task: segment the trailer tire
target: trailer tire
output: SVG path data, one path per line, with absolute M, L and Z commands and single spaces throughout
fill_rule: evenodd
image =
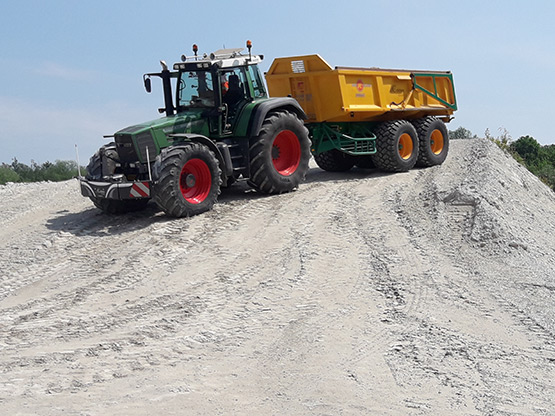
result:
M 308 136 L 308 131 L 297 115 L 284 110 L 278 110 L 268 113 L 258 135 L 250 140 L 249 152 L 250 160 L 250 172 L 249 185 L 260 192 L 268 194 L 280 194 L 294 190 L 305 178 L 310 157 L 310 140 Z
M 376 167 L 373 161 L 372 156 L 373 155 L 368 155 L 364 156 L 357 156 L 355 160 L 355 166 L 362 169 L 372 169 Z
M 425 118 L 416 120 L 412 122 L 417 132 L 419 140 L 419 155 L 416 164 L 417 166 L 428 167 L 442 164 L 445 160 L 447 156 L 449 148 L 449 140 L 448 131 L 443 121 L 435 117 L 427 117 Z
M 331 150 L 320 153 L 314 156 L 315 161 L 320 168 L 326 171 L 333 172 L 344 172 L 350 170 L 355 164 L 356 158 L 353 156 L 340 151 L 336 149 L 331 149 Z
M 154 179 L 153 198 L 157 205 L 168 215 L 175 217 L 186 217 L 200 214 L 211 209 L 215 203 L 220 192 L 221 174 L 218 161 L 214 153 L 205 146 L 196 142 L 185 146 L 165 148 L 156 159 L 153 169 Z
M 418 155 L 418 135 L 413 125 L 409 122 L 405 120 L 382 122 L 375 131 L 377 148 L 377 153 L 371 157 L 375 165 L 382 170 L 392 172 L 404 172 L 409 170 L 415 166 Z

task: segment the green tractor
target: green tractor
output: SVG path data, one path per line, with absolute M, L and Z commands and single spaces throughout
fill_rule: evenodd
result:
M 166 116 L 152 121 L 128 127 L 115 133 L 111 143 L 101 147 L 91 158 L 85 177 L 80 178 L 81 194 L 90 198 L 96 207 L 108 213 L 121 213 L 143 209 L 151 198 L 168 215 L 176 217 L 192 216 L 210 210 L 216 201 L 222 187 L 226 187 L 238 180 L 247 180 L 250 186 L 261 193 L 278 194 L 294 190 L 304 178 L 308 169 L 311 143 L 304 122 L 306 115 L 296 100 L 289 97 L 269 98 L 258 67 L 264 56 L 251 54 L 251 42 L 247 41 L 248 54 L 242 54 L 243 49 L 224 49 L 199 58 L 197 46 L 193 45 L 194 57 L 181 56 L 181 62 L 175 63 L 171 72 L 162 60 L 162 72 L 144 74 L 145 89 L 151 93 L 151 77 L 161 77 L 164 94 L 164 108 L 158 110 Z

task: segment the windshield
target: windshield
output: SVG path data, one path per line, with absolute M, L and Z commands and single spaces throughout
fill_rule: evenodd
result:
M 181 71 L 178 86 L 178 106 L 183 107 L 212 107 L 215 105 L 214 98 L 214 91 L 211 72 L 205 71 L 187 71 L 182 73 Z

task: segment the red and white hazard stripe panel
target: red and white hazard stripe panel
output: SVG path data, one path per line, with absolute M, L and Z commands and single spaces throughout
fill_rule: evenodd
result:
M 132 187 L 130 192 L 130 196 L 138 198 L 143 197 L 150 197 L 150 193 L 149 184 L 148 182 L 136 182 L 138 183 L 134 183 Z

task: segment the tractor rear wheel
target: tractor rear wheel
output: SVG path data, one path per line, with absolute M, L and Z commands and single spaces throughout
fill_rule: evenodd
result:
M 419 155 L 417 161 L 417 166 L 428 167 L 442 164 L 445 160 L 447 156 L 449 148 L 449 138 L 447 129 L 443 121 L 435 117 L 427 117 L 412 122 L 417 132 L 419 140 Z
M 326 171 L 335 172 L 342 172 L 350 170 L 355 164 L 356 160 L 354 156 L 344 153 L 336 149 L 332 149 L 314 156 L 315 161 L 320 168 Z
M 418 155 L 418 135 L 413 125 L 409 122 L 405 120 L 382 122 L 375 131 L 377 148 L 377 152 L 372 158 L 375 165 L 382 170 L 392 172 L 404 172 L 410 170 L 416 163 Z
M 196 215 L 212 209 L 220 192 L 221 174 L 217 158 L 206 146 L 198 143 L 192 143 L 182 147 L 167 148 L 157 157 L 153 171 L 155 182 L 153 188 L 154 200 L 161 209 L 167 214 L 174 217 L 186 217 Z
M 250 161 L 250 174 L 249 184 L 259 192 L 270 194 L 278 194 L 294 190 L 305 177 L 310 157 L 310 140 L 308 136 L 308 131 L 301 120 L 294 114 L 287 111 L 275 111 L 268 114 L 258 135 L 251 139 L 249 151 Z

